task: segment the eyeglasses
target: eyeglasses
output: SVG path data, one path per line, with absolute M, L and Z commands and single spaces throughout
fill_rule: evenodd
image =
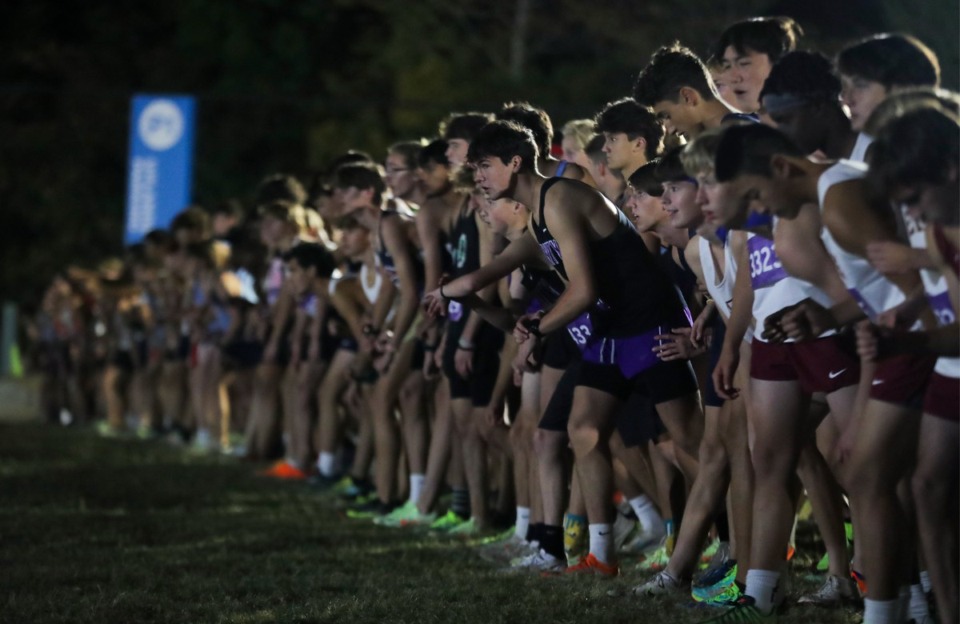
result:
M 386 175 L 394 175 L 410 171 L 410 168 L 387 168 L 385 171 Z

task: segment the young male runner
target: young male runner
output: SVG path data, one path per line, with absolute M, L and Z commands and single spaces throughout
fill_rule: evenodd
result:
M 822 240 L 854 300 L 837 301 L 829 310 L 824 304 L 808 300 L 767 319 L 766 333 L 801 338 L 818 335 L 824 330 L 836 329 L 866 315 L 873 317 L 898 305 L 920 283 L 917 273 L 883 276 L 865 261 L 867 242 L 897 239 L 893 214 L 870 207 L 863 184 L 864 168 L 851 162 L 825 163 L 811 161 L 784 134 L 764 126 L 727 129 L 717 151 L 717 178 L 722 181 L 735 181 L 743 193 L 755 196 L 781 218 L 797 219 L 803 205 L 816 202 L 822 211 Z M 868 402 L 862 417 L 847 425 L 855 431 L 847 482 L 852 504 L 859 514 L 858 539 L 862 540 L 864 565 L 868 583 L 865 619 L 869 624 L 897 621 L 901 573 L 897 566 L 910 560 L 909 539 L 905 540 L 905 520 L 895 489 L 909 468 L 918 425 L 910 405 L 911 399 L 923 391 L 933 366 L 932 357 L 900 357 L 881 362 L 875 372 Z M 761 554 L 752 565 L 770 565 Z M 764 594 L 751 589 L 748 578 L 748 595 Z M 770 609 L 759 603 L 745 608 Z
M 861 354 L 875 360 L 887 354 L 924 351 L 944 354 L 938 359 L 924 399 L 917 462 L 912 481 L 920 539 L 940 621 L 957 621 L 960 610 L 958 565 L 955 555 L 958 542 L 956 497 L 958 457 L 960 453 L 958 418 L 960 402 L 960 358 L 957 353 L 960 333 L 957 316 L 960 305 L 957 247 L 960 243 L 958 223 L 958 171 L 960 167 L 960 128 L 955 112 L 948 109 L 948 103 L 929 97 L 927 103 L 911 102 L 907 93 L 902 98 L 895 96 L 882 106 L 907 110 L 881 127 L 871 152 L 869 180 L 882 195 L 907 204 L 913 226 L 927 222 L 926 227 L 909 228 L 911 245 L 931 256 L 933 270 L 922 271 L 925 295 L 940 327 L 926 332 L 906 332 L 864 324 L 857 328 Z M 913 617 L 915 588 L 911 587 L 911 613 Z
M 705 130 L 718 127 L 731 118 L 746 117 L 721 99 L 707 67 L 692 51 L 677 44 L 660 48 L 640 73 L 633 89 L 634 99 L 642 105 L 651 107 L 665 127 L 667 132 L 684 135 L 688 140 L 693 139 Z
M 714 48 L 713 57 L 723 61 L 723 77 L 731 90 L 736 108 L 746 113 L 757 113 L 760 109 L 759 93 L 772 66 L 786 53 L 795 49 L 797 41 L 804 33 L 798 22 L 788 17 L 758 17 L 733 24 L 723 32 Z
M 613 551 L 611 516 L 612 476 L 607 442 L 616 409 L 635 391 L 649 395 L 685 457 L 688 471 L 694 474 L 702 421 L 695 378 L 688 363 L 659 361 L 653 353 L 654 339 L 665 328 L 689 324 L 688 312 L 666 275 L 657 268 L 653 257 L 639 241 L 632 225 L 600 192 L 576 182 L 541 176 L 536 167 L 537 149 L 530 132 L 509 122 L 495 122 L 485 127 L 470 145 L 469 160 L 474 165 L 477 184 L 491 199 L 508 198 L 520 202 L 507 209 L 519 229 L 525 222 L 555 270 L 568 280 L 567 289 L 550 311 L 518 325 L 514 332 L 521 344 L 521 354 L 529 354 L 545 334 L 572 324 L 586 349 L 574 393 L 569 428 L 579 478 L 590 521 L 591 553 L 569 571 L 613 576 L 619 571 Z
M 652 111 L 629 97 L 607 104 L 596 117 L 597 132 L 602 134 L 605 140 L 603 150 L 607 156 L 607 167 L 618 172 L 626 180 L 639 168 L 660 154 L 663 150 L 664 130 Z M 618 203 L 619 197 L 611 200 Z

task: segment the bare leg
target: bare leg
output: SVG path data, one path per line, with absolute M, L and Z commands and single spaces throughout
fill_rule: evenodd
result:
M 343 349 L 339 349 L 334 355 L 316 393 L 319 409 L 316 445 L 318 452 L 335 454 L 340 441 L 340 426 L 339 406 L 341 398 L 350 381 L 348 376 L 349 370 L 355 356 L 354 352 Z
M 728 456 L 721 437 L 721 408 L 708 406 L 706 410 L 706 424 L 703 439 L 699 449 L 700 469 L 691 489 L 685 508 L 684 518 L 675 543 L 675 548 L 667 567 L 667 572 L 676 579 L 686 579 L 691 577 L 695 569 L 716 509 L 725 496 L 730 480 L 729 463 Z
M 395 414 L 395 409 L 400 389 L 409 372 L 415 345 L 413 341 L 404 341 L 400 346 L 389 369 L 380 378 L 375 385 L 371 406 L 373 415 L 375 460 L 375 480 L 378 497 L 382 503 L 391 503 L 397 498 L 395 473 L 400 451 L 400 435 Z
M 919 428 L 917 416 L 904 408 L 888 403 L 870 400 L 859 430 L 850 465 L 851 505 L 857 507 L 861 526 L 857 527 L 857 539 L 861 541 L 863 566 L 867 580 L 868 597 L 873 600 L 883 601 L 897 599 L 901 582 L 898 566 L 904 563 L 902 547 L 906 526 L 906 519 L 896 491 L 899 481 L 906 476 L 914 458 Z
M 444 477 L 447 473 L 451 455 L 452 419 L 449 397 L 449 387 L 446 379 L 442 378 L 438 383 L 434 396 L 435 414 L 428 455 L 425 480 L 418 503 L 418 510 L 424 514 L 429 513 L 435 504 Z
M 429 431 L 428 414 L 424 402 L 424 380 L 422 372 L 414 369 L 408 376 L 400 390 L 399 400 L 403 429 L 403 441 L 410 474 L 425 475 L 429 445 Z
M 917 511 L 918 528 L 923 552 L 936 600 L 939 620 L 943 622 L 960 622 L 960 609 L 958 605 L 958 588 L 960 584 L 956 554 L 958 543 L 955 495 L 957 491 L 957 467 L 960 460 L 960 424 L 925 414 L 921 423 L 918 462 L 912 481 L 912 485 Z
M 793 499 L 790 492 L 790 483 L 794 479 L 804 432 L 803 422 L 806 415 L 809 398 L 802 393 L 798 383 L 793 381 L 771 381 L 750 379 L 750 387 L 752 408 L 750 412 L 755 436 L 752 458 L 755 471 L 755 491 L 753 505 L 753 533 L 751 543 L 751 569 L 779 572 L 783 564 L 795 512 Z

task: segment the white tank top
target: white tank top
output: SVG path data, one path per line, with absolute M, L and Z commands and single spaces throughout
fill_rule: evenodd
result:
M 368 286 L 368 278 L 370 271 L 366 263 L 362 264 L 359 273 L 358 278 L 364 294 L 371 306 L 375 305 L 376 301 L 380 294 L 383 283 L 383 276 L 379 269 L 380 262 L 375 255 L 374 260 L 377 267 L 373 272 L 375 278 L 372 286 Z M 392 320 L 396 311 L 396 303 L 389 311 L 386 321 L 388 322 Z
M 873 137 L 865 133 L 861 132 L 857 136 L 855 144 L 849 156 L 849 160 L 864 163 L 866 162 L 866 158 L 867 150 L 874 140 Z
M 867 259 L 847 251 L 837 243 L 827 228 L 823 227 L 821 231 L 821 238 L 828 252 L 834 259 L 844 284 L 869 318 L 875 319 L 877 315 L 898 305 L 905 300 L 905 296 L 899 288 L 887 279 L 869 263 Z M 818 181 L 818 197 L 822 213 L 824 199 L 830 187 L 843 182 L 863 178 L 868 171 L 865 164 L 842 160 L 822 173 Z
M 766 318 L 775 312 L 809 298 L 826 307 L 830 307 L 832 303 L 826 294 L 809 282 L 790 276 L 783 267 L 775 251 L 773 241 L 752 233 L 747 233 L 747 247 L 751 281 L 754 290 L 753 315 L 756 322 L 755 339 L 763 341 L 761 336 Z M 822 335 L 826 336 L 835 332 L 831 331 Z
M 729 242 L 725 242 L 723 246 L 724 263 L 723 272 L 718 281 L 716 268 L 711 248 L 711 243 L 704 237 L 700 235 L 699 240 L 700 261 L 706 289 L 713 300 L 724 321 L 728 321 L 731 314 L 735 279 L 737 267 Z M 753 336 L 753 328 L 748 328 L 744 338 L 746 342 L 751 343 Z
M 920 269 L 921 276 L 930 306 L 936 317 L 938 325 L 943 326 L 956 322 L 956 314 L 951 304 L 946 280 L 939 272 L 929 269 Z M 901 211 L 911 247 L 918 249 L 927 249 L 927 244 L 925 229 L 925 225 L 922 220 L 914 219 L 902 205 Z M 960 378 L 960 358 L 950 357 L 939 357 L 934 370 L 941 375 L 955 379 Z

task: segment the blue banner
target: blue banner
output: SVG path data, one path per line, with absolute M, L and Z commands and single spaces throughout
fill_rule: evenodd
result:
M 174 217 L 190 203 L 191 195 L 195 99 L 189 96 L 137 95 L 132 99 L 126 210 L 125 244 L 138 243 L 151 229 L 168 227 Z

